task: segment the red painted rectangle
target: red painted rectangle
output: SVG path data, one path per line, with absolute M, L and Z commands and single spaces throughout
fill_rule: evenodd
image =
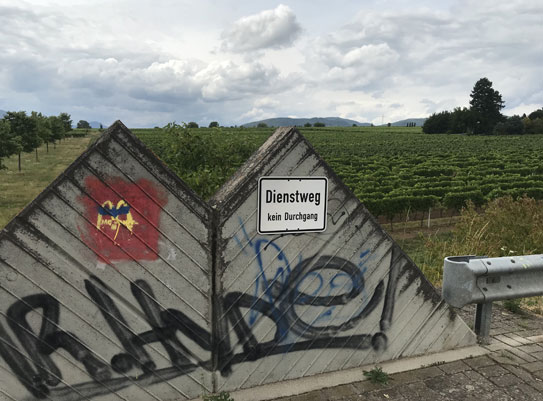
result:
M 91 224 L 86 224 L 81 230 L 81 238 L 89 247 L 99 253 L 99 255 L 108 260 L 154 260 L 158 258 L 158 247 L 160 216 L 162 208 L 167 203 L 167 194 L 155 184 L 145 179 L 140 179 L 134 183 L 115 177 L 104 182 L 95 177 L 90 176 L 85 179 L 85 189 L 88 195 L 80 198 L 85 207 L 85 216 Z

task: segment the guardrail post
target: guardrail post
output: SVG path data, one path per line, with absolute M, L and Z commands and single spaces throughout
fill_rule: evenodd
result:
M 483 344 L 489 344 L 490 340 L 489 339 L 492 311 L 492 302 L 488 302 L 484 303 L 477 303 L 476 313 L 475 320 L 475 325 L 474 330 L 477 335 L 478 341 Z

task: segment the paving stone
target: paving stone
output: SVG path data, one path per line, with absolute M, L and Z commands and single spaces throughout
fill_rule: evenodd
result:
M 543 393 L 543 380 L 539 378 L 535 377 L 534 376 L 534 380 L 526 383 L 541 393 Z
M 357 392 L 356 388 L 350 384 L 345 384 L 347 385 L 342 385 L 322 390 L 323 395 L 327 400 L 332 401 L 339 400 L 346 397 L 351 396 Z
M 291 397 L 291 401 L 328 401 L 325 397 L 323 391 L 315 391 L 307 393 Z
M 505 335 L 501 334 L 502 335 L 498 335 L 494 336 L 494 338 L 504 343 L 513 347 L 520 346 L 524 344 L 520 342 Z
M 523 381 L 527 382 L 535 380 L 531 373 L 521 367 L 516 366 L 512 365 L 504 365 L 503 367 L 507 370 L 523 380 Z
M 496 362 L 491 359 L 487 356 L 482 356 L 478 357 L 464 360 L 464 362 L 474 369 L 495 364 Z
M 539 371 L 537 371 L 532 373 L 534 377 L 538 378 L 539 379 L 543 380 L 543 371 L 541 370 Z
M 396 385 L 396 383 L 393 379 L 394 375 L 389 376 L 389 383 L 385 385 L 381 383 L 374 383 L 369 380 L 366 380 L 358 382 L 352 383 L 357 393 L 365 393 L 376 390 L 381 389 L 387 389 L 392 387 Z
M 493 343 L 492 343 L 488 345 L 484 345 L 484 348 L 488 349 L 490 351 L 494 351 L 511 348 L 511 346 L 500 341 L 497 342 Z
M 541 345 L 537 344 L 531 344 L 527 345 L 524 345 L 517 348 L 522 351 L 532 355 L 535 353 L 543 351 L 543 347 Z
M 404 386 L 400 386 L 399 390 L 403 397 L 409 400 L 426 400 L 430 401 L 437 400 L 449 400 L 450 398 L 443 397 L 438 393 L 429 388 L 422 382 L 416 382 Z
M 524 336 L 522 335 L 526 332 L 524 331 L 519 331 L 521 332 L 507 333 L 503 335 L 506 336 L 522 344 L 531 344 L 532 342 Z
M 514 387 L 520 389 L 525 396 L 525 399 L 529 401 L 540 401 L 542 396 L 540 391 L 537 390 L 530 386 L 530 385 L 524 383 L 516 386 Z
M 531 354 L 532 356 L 538 360 L 543 360 L 543 350 L 542 352 L 538 352 Z
M 502 364 L 508 364 L 519 365 L 524 364 L 527 362 L 526 361 L 513 354 L 508 350 L 502 350 L 500 351 L 496 351 L 488 355 L 488 356 L 496 362 Z
M 537 361 L 537 359 L 527 353 L 522 351 L 518 348 L 517 347 L 513 347 L 507 351 L 511 352 L 520 358 L 527 362 L 533 362 Z
M 465 386 L 471 386 L 470 381 L 463 373 L 458 373 L 454 375 L 441 377 L 441 376 L 428 379 L 424 381 L 425 385 L 429 388 L 441 394 L 445 395 L 455 393 L 465 393 L 469 390 Z
M 489 377 L 489 380 L 498 386 L 502 387 L 506 387 L 515 385 L 519 384 L 523 382 L 520 378 L 510 373 L 504 375 L 496 377 Z
M 490 391 L 494 388 L 494 384 L 487 379 L 479 373 L 474 370 L 468 370 L 470 371 L 461 372 L 469 379 L 469 383 L 475 387 L 479 391 L 486 391 L 486 392 Z
M 456 373 L 459 372 L 471 369 L 471 367 L 461 360 L 457 361 L 448 363 L 441 365 L 438 366 L 439 369 L 448 374 Z
M 543 370 L 543 362 L 541 361 L 537 361 L 531 363 L 523 364 L 522 367 L 530 372 L 534 372 L 538 371 Z
M 477 369 L 477 372 L 487 378 L 492 377 L 505 375 L 506 374 L 510 372 L 503 367 L 499 365 L 491 365 L 489 366 L 488 366 Z

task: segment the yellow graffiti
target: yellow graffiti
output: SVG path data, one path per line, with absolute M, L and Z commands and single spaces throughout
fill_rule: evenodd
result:
M 100 212 L 98 215 L 96 227 L 101 231 L 103 226 L 108 226 L 110 229 L 116 231 L 113 240 L 115 241 L 118 235 L 121 226 L 126 227 L 133 235 L 133 229 L 136 224 L 139 224 L 134 219 L 130 211 L 128 204 L 124 200 L 120 200 L 117 204 L 115 209 L 112 202 L 108 200 L 102 204 L 102 209 L 110 211 L 118 211 L 124 207 L 128 208 L 128 212 L 121 215 L 126 216 L 124 220 L 120 220 L 120 214 L 115 215 L 111 214 L 102 215 Z

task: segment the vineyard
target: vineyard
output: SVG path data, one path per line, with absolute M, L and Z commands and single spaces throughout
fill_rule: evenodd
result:
M 423 134 L 419 128 L 389 127 L 352 127 L 345 128 L 326 127 L 322 128 L 299 128 L 302 133 L 344 182 L 375 216 L 385 216 L 391 219 L 406 213 L 459 210 L 469 201 L 479 206 L 493 199 L 507 194 L 517 197 L 524 194 L 537 199 L 543 199 L 543 135 L 501 136 L 433 135 Z M 245 152 L 256 150 L 274 130 L 270 128 L 238 128 L 200 129 L 191 130 L 191 135 L 202 138 L 213 138 L 210 154 L 218 154 L 226 148 L 228 153 L 234 152 L 237 145 L 242 146 Z M 168 153 L 169 139 L 163 129 L 133 130 L 159 156 L 170 164 L 171 158 L 163 157 Z M 238 159 L 233 161 L 224 174 L 210 191 L 200 194 L 208 198 L 244 160 Z

